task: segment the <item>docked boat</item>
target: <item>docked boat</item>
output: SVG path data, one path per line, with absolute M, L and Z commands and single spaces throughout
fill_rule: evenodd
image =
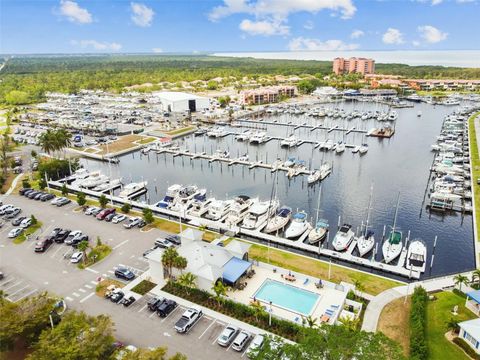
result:
M 249 156 L 246 152 L 245 154 L 241 156 L 236 160 L 241 161 L 247 161 L 249 160 Z
M 120 192 L 118 196 L 121 198 L 126 199 L 132 199 L 137 197 L 145 193 L 147 190 L 146 185 L 147 187 L 147 183 L 148 182 L 145 181 L 136 183 L 133 182 L 124 186 L 122 190 Z
M 258 200 L 256 199 L 251 199 L 247 196 L 242 195 L 235 198 L 233 203 L 228 212 L 227 216 L 225 220 L 225 224 L 229 226 L 234 226 L 241 222 L 247 214 L 250 207 L 253 204 Z
M 397 203 L 395 211 L 394 220 L 393 225 L 388 237 L 384 242 L 382 246 L 382 251 L 384 259 L 387 264 L 391 262 L 397 258 L 400 254 L 402 250 L 403 246 L 402 236 L 403 236 L 402 232 L 396 228 L 396 223 L 398 212 L 399 200 L 400 194 L 397 198 Z
M 320 180 L 321 175 L 321 171 L 319 170 L 315 170 L 317 171 L 313 171 L 307 178 L 307 182 L 308 184 L 312 184 Z
M 114 180 L 109 180 L 108 182 L 101 184 L 92 189 L 93 191 L 102 192 L 103 192 L 110 189 L 115 188 L 121 185 L 121 179 L 112 179 Z
M 343 224 L 338 231 L 333 240 L 332 243 L 333 246 L 336 251 L 343 251 L 347 249 L 353 240 L 355 235 L 353 231 L 351 229 L 352 226 L 349 224 Z
M 233 202 L 232 200 L 212 200 L 212 201 L 209 206 L 208 212 L 206 216 L 206 218 L 207 218 L 214 221 L 218 221 L 224 218 L 227 214 Z
M 203 128 L 201 128 L 197 129 L 194 133 L 194 136 L 202 136 L 206 134 L 207 132 L 207 130 Z
M 175 203 L 178 203 L 185 204 L 192 199 L 193 199 L 196 194 L 200 192 L 200 191 L 196 185 L 190 185 L 182 188 L 178 193 L 174 200 Z M 205 194 L 206 194 L 206 189 L 202 189 L 201 191 Z
M 414 239 L 410 244 L 408 248 L 407 256 L 406 265 L 405 267 L 409 270 L 417 271 L 421 273 L 425 272 L 426 267 L 427 249 L 425 244 L 422 240 L 418 239 Z
M 169 186 L 166 193 L 165 197 L 160 201 L 155 204 L 156 207 L 164 208 L 168 208 L 172 205 L 174 200 L 179 192 L 183 189 L 183 186 L 182 186 L 178 184 L 174 184 L 170 186 Z
M 85 168 L 81 168 L 77 170 L 72 174 L 66 178 L 62 180 L 59 181 L 69 183 L 75 182 L 75 184 L 79 183 L 83 180 L 94 174 L 100 174 L 99 170 L 95 172 L 90 172 L 86 169 Z
M 388 121 L 394 121 L 398 119 L 398 114 L 395 110 L 391 110 L 387 118 Z
M 281 230 L 287 225 L 291 218 L 292 213 L 292 209 L 290 207 L 284 206 L 280 208 L 279 208 L 276 213 L 273 217 L 269 219 L 264 229 L 262 230 L 266 233 L 272 233 Z
M 243 228 L 252 230 L 256 229 L 261 230 L 261 227 L 265 225 L 268 219 L 274 214 L 278 207 L 278 200 L 273 200 L 269 201 L 257 202 L 252 205 L 247 214 L 243 220 L 241 226 Z
M 286 167 L 292 167 L 296 162 L 296 158 L 294 157 L 288 157 L 288 159 L 282 164 Z
M 344 143 L 341 141 L 339 142 L 338 142 L 336 147 L 335 150 L 335 151 L 337 154 L 342 153 L 344 152 L 346 147 Z
M 352 153 L 358 153 L 360 149 L 360 146 L 356 145 L 358 146 L 354 146 L 352 150 Z
M 256 132 L 250 137 L 249 142 L 251 144 L 261 144 L 267 141 L 268 139 L 267 133 L 265 132 Z
M 252 135 L 252 131 L 248 130 L 245 131 L 239 134 L 235 135 L 235 139 L 239 141 L 248 141 Z
M 207 199 L 205 194 L 198 194 L 194 196 L 194 198 L 190 204 L 190 208 L 186 212 L 192 216 L 200 217 L 207 213 L 212 199 Z
M 80 182 L 79 185 L 82 188 L 86 188 L 88 189 L 93 188 L 102 184 L 109 181 L 109 180 L 108 176 L 98 173 L 94 173 L 96 174 L 91 174 L 85 179 Z
M 332 169 L 332 165 L 329 163 L 323 163 L 320 168 L 320 179 L 321 181 L 325 179 L 331 173 Z
M 293 147 L 297 145 L 299 141 L 298 140 L 294 135 L 292 135 L 287 138 L 283 139 L 280 143 L 280 146 L 283 147 L 289 147 L 287 148 Z
M 335 144 L 334 144 L 333 140 L 329 139 L 327 139 L 323 146 L 323 149 L 328 151 L 332 149 Z
M 308 236 L 308 240 L 310 244 L 314 244 L 323 241 L 326 237 L 329 227 L 329 225 L 328 220 L 324 219 L 318 219 L 316 223 L 315 227 L 310 231 Z
M 226 149 L 223 151 L 219 149 L 218 149 L 215 154 L 216 157 L 227 159 L 230 158 L 230 152 Z
M 369 148 L 368 145 L 369 144 L 364 143 L 360 146 L 359 151 L 360 152 L 358 153 L 363 154 L 367 153 Z
M 301 212 L 298 212 L 294 215 L 292 220 L 285 232 L 285 237 L 288 239 L 296 238 L 300 236 L 306 232 L 310 226 L 310 225 L 307 220 L 307 214 L 303 211 L 299 211 Z
M 370 217 L 372 205 L 373 193 L 373 185 L 371 186 L 369 202 L 366 219 L 365 227 L 363 232 L 357 240 L 357 246 L 360 256 L 364 256 L 372 250 L 375 244 L 374 232 L 369 230 Z

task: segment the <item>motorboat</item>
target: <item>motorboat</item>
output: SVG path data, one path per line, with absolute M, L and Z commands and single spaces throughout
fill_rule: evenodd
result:
M 320 180 L 321 175 L 321 171 L 319 170 L 314 170 L 307 178 L 307 182 L 308 184 L 312 184 Z
M 219 150 L 216 151 L 215 156 L 219 158 L 223 158 L 226 159 L 230 158 L 230 152 L 226 149 L 223 151 L 219 149 Z
M 409 245 L 407 255 L 406 266 L 405 266 L 408 270 L 417 271 L 421 273 L 425 272 L 426 267 L 427 249 L 425 244 L 422 240 L 418 239 L 414 239 Z
M 251 144 L 261 144 L 267 141 L 268 139 L 267 133 L 265 132 L 256 132 L 250 137 L 249 142 Z
M 206 218 L 207 218 L 214 221 L 218 221 L 224 218 L 227 214 L 233 202 L 232 200 L 212 200 L 212 201 L 209 206 L 208 212 L 206 216 Z
M 190 185 L 182 188 L 178 193 L 174 200 L 175 203 L 178 203 L 185 204 L 193 198 L 200 191 L 196 185 Z M 202 190 L 206 195 L 206 189 L 202 189 Z
M 108 176 L 98 173 L 94 174 L 92 174 L 85 179 L 80 182 L 79 186 L 82 188 L 86 188 L 88 189 L 93 188 L 102 184 L 109 181 L 109 180 Z
M 118 196 L 121 198 L 126 199 L 132 199 L 141 195 L 145 193 L 147 190 L 146 185 L 147 187 L 147 183 L 148 182 L 144 181 L 143 182 L 139 182 L 137 183 L 133 182 L 126 185 L 123 188 L 120 192 Z
M 297 145 L 299 141 L 298 140 L 294 135 L 289 136 L 289 137 L 282 140 L 281 139 L 280 146 L 283 147 L 289 147 L 287 148 L 293 147 Z
M 403 246 L 402 236 L 403 236 L 402 232 L 396 228 L 396 224 L 398 212 L 400 193 L 397 197 L 397 202 L 395 210 L 394 220 L 392 228 L 387 238 L 384 242 L 382 246 L 382 251 L 384 259 L 387 264 L 391 262 L 397 258 L 401 253 Z
M 62 181 L 61 182 L 71 183 L 73 182 L 80 183 L 82 179 L 83 180 L 84 180 L 90 176 L 97 174 L 99 175 L 101 173 L 98 171 L 94 172 L 90 172 L 86 169 L 85 168 L 81 168 L 77 170 L 73 173 L 73 174 L 66 178 Z
M 188 210 L 187 208 L 187 213 L 191 215 L 192 216 L 200 217 L 204 215 L 204 214 L 208 212 L 210 204 L 211 203 L 213 199 L 206 199 L 205 195 L 197 194 L 192 201 Z
M 388 115 L 387 120 L 390 121 L 394 121 L 398 119 L 398 113 L 394 110 L 392 110 Z
M 310 244 L 314 244 L 323 241 L 326 237 L 329 227 L 329 225 L 328 220 L 324 219 L 318 219 L 316 223 L 315 227 L 310 231 L 308 236 L 308 240 Z
M 233 203 L 228 212 L 227 216 L 225 220 L 225 224 L 229 226 L 234 226 L 241 222 L 247 214 L 250 207 L 253 204 L 258 200 L 256 199 L 251 199 L 247 196 L 241 195 L 234 199 Z
M 241 161 L 247 161 L 249 160 L 249 156 L 246 152 L 245 154 L 241 156 L 236 160 Z
M 288 239 L 296 238 L 300 236 L 306 232 L 304 231 L 307 231 L 311 225 L 309 224 L 307 220 L 307 216 L 306 212 L 302 211 L 300 211 L 293 215 L 293 218 L 290 224 L 287 228 L 285 232 L 285 237 Z
M 93 191 L 102 192 L 103 192 L 110 189 L 115 188 L 121 185 L 121 178 L 117 179 L 110 180 L 107 182 L 99 185 L 92 189 Z
M 202 136 L 206 134 L 207 132 L 207 130 L 203 128 L 201 128 L 197 129 L 194 133 L 194 136 Z
M 224 128 L 220 127 L 215 127 L 211 129 L 206 133 L 208 137 L 219 138 L 228 135 L 228 133 Z
M 296 162 L 296 158 L 294 157 L 288 157 L 288 159 L 282 164 L 286 167 L 292 167 Z
M 341 141 L 337 143 L 336 150 L 335 148 L 336 153 L 342 153 L 344 152 L 346 147 L 345 143 L 344 143 Z
M 368 145 L 369 144 L 364 143 L 360 146 L 359 151 L 360 152 L 358 153 L 363 154 L 367 153 L 369 148 Z
M 164 208 L 168 208 L 172 205 L 174 200 L 179 192 L 183 189 L 183 186 L 178 184 L 174 184 L 170 186 L 169 186 L 166 193 L 165 197 L 162 200 L 155 204 L 156 207 Z
M 369 230 L 370 217 L 372 205 L 373 195 L 373 183 L 370 190 L 369 202 L 368 206 L 365 225 L 364 231 L 362 232 L 361 236 L 357 238 L 357 246 L 360 257 L 365 255 L 372 250 L 375 244 L 374 232 Z
M 239 141 L 248 141 L 252 135 L 252 131 L 248 130 L 245 131 L 239 134 L 235 135 L 235 139 Z
M 327 150 L 328 151 L 332 149 L 334 145 L 334 144 L 333 140 L 329 139 L 328 138 L 324 144 L 323 149 Z
M 246 229 L 255 230 L 253 229 L 261 230 L 261 227 L 265 225 L 267 221 L 276 211 L 278 207 L 278 200 L 273 200 L 269 201 L 257 202 L 252 205 L 249 210 L 242 222 L 241 227 Z
M 349 224 L 343 224 L 338 231 L 333 240 L 332 243 L 333 246 L 336 251 L 343 251 L 347 249 L 353 240 L 355 235 L 353 231 L 351 229 L 352 226 Z
M 332 169 L 332 165 L 329 163 L 323 163 L 320 168 L 320 179 L 321 181 L 327 177 L 331 173 Z
M 358 153 L 360 149 L 360 146 L 356 145 L 358 146 L 354 146 L 352 150 L 352 153 Z
M 269 219 L 264 229 L 262 230 L 266 233 L 270 233 L 275 232 L 279 230 L 281 230 L 287 225 L 291 218 L 292 214 L 292 210 L 290 207 L 284 206 L 280 208 L 279 208 L 276 213 L 273 217 Z

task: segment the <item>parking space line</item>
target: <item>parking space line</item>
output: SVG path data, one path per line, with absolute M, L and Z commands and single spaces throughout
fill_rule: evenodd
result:
M 62 247 L 58 247 L 58 249 L 49 257 L 53 259 L 57 254 L 61 249 L 62 251 Z
M 30 292 L 24 295 L 16 300 L 17 302 L 23 299 L 24 298 L 29 296 L 35 293 L 38 289 L 35 289 Z
M 96 293 L 92 292 L 91 293 L 80 300 L 79 302 L 82 303 L 87 300 L 95 294 Z
M 11 294 L 8 294 L 10 295 L 6 297 L 9 298 L 10 298 L 16 294 L 24 290 L 30 286 L 28 285 L 26 285 L 26 286 L 18 290 Z
M 151 318 L 155 315 L 156 315 L 156 312 L 154 312 L 156 311 L 152 312 L 152 314 L 148 317 Z
M 83 286 L 89 289 L 92 289 L 92 286 L 88 284 L 86 284 Z
M 10 283 L 16 279 L 17 278 L 13 277 L 11 278 L 7 277 L 3 279 L 6 280 L 0 283 L 0 287 L 2 287 Z
M 74 299 L 70 297 L 69 298 L 68 296 L 64 298 L 69 301 L 73 301 Z
M 93 280 L 91 281 L 90 282 L 90 283 L 96 286 L 97 284 L 98 286 L 98 282 Z
M 120 243 L 113 247 L 113 251 L 114 250 L 120 247 L 126 243 L 129 242 L 129 239 L 126 240 Z
M 73 292 L 72 295 L 78 298 L 79 296 L 80 298 L 80 294 L 79 294 L 75 292 Z
M 77 290 L 83 293 L 84 293 L 87 291 L 82 288 L 80 288 Z
M 22 280 L 10 286 L 3 289 L 4 291 L 8 291 L 7 290 L 20 284 L 24 281 Z
M 111 274 L 114 274 L 114 271 L 110 270 L 106 271 Z
M 92 269 L 89 267 L 88 267 L 84 269 L 93 273 L 97 274 L 100 273 L 96 270 Z
M 142 312 L 147 306 L 147 304 L 146 304 L 139 310 L 138 311 L 138 312 Z
M 215 320 L 211 322 L 211 323 L 205 330 L 198 338 L 199 339 L 201 339 L 206 332 L 216 323 L 216 318 Z
M 246 347 L 241 356 L 241 357 L 245 357 L 244 356 L 249 348 L 249 346 L 246 346 Z M 249 341 L 252 341 L 253 339 L 252 337 Z M 253 338 L 253 336 L 255 335 L 251 334 Z M 246 345 L 249 345 L 248 342 L 247 343 Z
M 228 351 L 232 346 L 234 341 L 232 341 L 225 351 Z

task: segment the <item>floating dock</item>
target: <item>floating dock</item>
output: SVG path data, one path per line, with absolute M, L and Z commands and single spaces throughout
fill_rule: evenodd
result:
M 366 130 L 358 129 L 347 128 L 343 128 L 337 125 L 331 127 L 327 127 L 322 125 L 309 125 L 306 123 L 300 124 L 286 123 L 282 123 L 274 121 L 268 121 L 264 120 L 262 121 L 242 119 L 237 119 L 236 122 L 240 122 L 248 124 L 276 125 L 280 126 L 291 127 L 295 129 L 304 128 L 314 130 L 318 129 L 319 130 L 326 130 L 329 132 L 333 131 L 352 132 L 366 134 L 367 132 Z

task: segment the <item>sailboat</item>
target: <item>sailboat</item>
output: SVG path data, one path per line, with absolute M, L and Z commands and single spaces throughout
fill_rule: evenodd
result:
M 314 244 L 325 239 L 329 226 L 328 221 L 324 219 L 319 219 L 320 203 L 322 186 L 320 186 L 318 199 L 317 208 L 315 227 L 310 231 L 308 236 L 308 240 L 310 244 Z
M 372 184 L 371 189 L 369 203 L 365 227 L 363 234 L 357 239 L 357 245 L 360 256 L 363 256 L 372 250 L 375 244 L 374 233 L 368 230 L 369 226 L 369 222 L 371 210 L 373 194 L 373 186 Z
M 403 236 L 401 231 L 397 230 L 396 226 L 396 222 L 398 213 L 398 209 L 400 194 L 398 194 L 397 201 L 392 229 L 389 234 L 388 238 L 384 242 L 382 246 L 382 251 L 384 259 L 387 264 L 397 258 L 400 254 L 403 246 L 402 237 Z

